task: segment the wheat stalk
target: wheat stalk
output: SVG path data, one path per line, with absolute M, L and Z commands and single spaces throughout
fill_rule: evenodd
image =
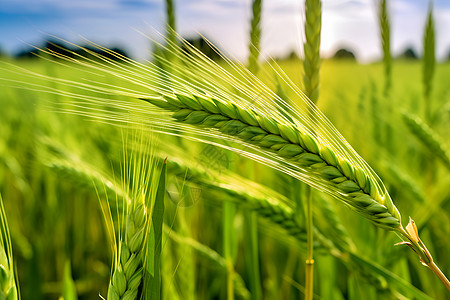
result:
M 252 296 L 252 300 L 259 300 L 263 298 L 262 294 L 259 250 L 258 227 L 257 218 L 256 214 L 245 210 L 244 215 L 244 221 L 245 247 L 244 245 L 245 256 L 250 257 L 246 261 L 246 269 L 249 274 L 250 290 Z M 261 26 L 262 0 L 253 0 L 252 7 L 252 13 L 249 48 L 248 68 L 253 74 L 257 74 L 260 68 L 259 61 L 261 30 Z M 256 173 L 256 166 L 253 166 L 252 174 Z
M 304 53 L 305 57 L 303 62 L 304 70 L 303 82 L 305 87 L 305 95 L 316 105 L 319 97 L 319 88 L 320 54 L 321 17 L 321 0 L 305 0 L 305 14 L 306 18 L 305 25 L 305 34 Z M 313 233 L 312 229 L 313 225 L 313 219 L 312 208 L 313 204 L 311 187 L 307 187 L 306 192 L 306 219 L 308 240 L 307 255 L 305 269 L 305 299 L 312 300 L 313 298 L 313 276 L 314 270 L 313 247 Z M 300 201 L 297 201 L 297 205 L 300 205 Z

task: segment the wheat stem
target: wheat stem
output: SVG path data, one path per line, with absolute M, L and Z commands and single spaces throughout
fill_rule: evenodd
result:
M 450 290 L 450 283 L 449 279 L 445 276 L 436 264 L 435 264 L 433 260 L 430 264 L 426 264 L 439 279 L 444 285 L 449 292 Z
M 307 209 L 306 220 L 307 228 L 306 226 L 307 236 L 307 258 L 305 264 L 305 279 L 306 277 L 305 286 L 305 299 L 313 299 L 313 277 L 314 273 L 313 244 L 313 230 L 312 201 L 312 189 L 308 185 L 307 190 Z
M 430 253 L 425 245 L 419 236 L 418 230 L 414 221 L 410 218 L 408 225 L 406 226 L 406 230 L 402 228 L 398 228 L 397 231 L 408 240 L 397 244 L 398 245 L 406 245 L 418 255 L 422 264 L 430 268 L 433 272 L 450 292 L 450 282 L 438 267 L 435 263 Z
M 262 294 L 261 279 L 259 263 L 260 255 L 259 257 L 258 236 L 258 221 L 257 216 L 254 212 L 248 211 L 244 211 L 245 227 L 245 252 L 248 258 L 246 260 L 246 267 L 250 276 L 250 285 L 251 299 L 256 300 L 262 299 Z M 253 0 L 252 5 L 252 13 L 249 50 L 248 68 L 253 74 L 257 74 L 260 68 L 259 59 L 260 50 L 261 28 L 262 0 Z
M 319 93 L 319 85 L 320 79 L 319 75 L 320 67 L 320 46 L 321 24 L 321 17 L 322 13 L 320 0 L 305 0 L 305 37 L 304 50 L 305 58 L 303 64 L 305 73 L 303 78 L 305 88 L 304 93 L 313 103 L 317 104 Z M 313 202 L 311 189 L 308 185 L 307 189 L 306 202 L 306 219 L 307 241 L 307 256 L 305 270 L 306 281 L 305 284 L 305 299 L 309 300 L 313 300 L 313 273 L 314 269 L 313 248 L 313 217 L 312 210 Z M 313 110 L 309 113 L 314 114 Z

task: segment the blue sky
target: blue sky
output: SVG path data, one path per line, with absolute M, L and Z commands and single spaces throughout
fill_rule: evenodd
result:
M 16 0 L 0 0 L 0 48 L 11 53 L 24 48 L 26 43 L 37 44 L 49 33 L 80 44 L 83 37 L 106 46 L 122 46 L 135 58 L 140 59 L 147 58 L 150 50 L 150 42 L 144 35 L 154 38 L 159 37 L 157 32 L 163 30 L 165 22 L 165 12 L 162 0 Z M 251 0 L 175 0 L 178 30 L 184 37 L 200 32 L 238 58 L 245 59 L 247 52 L 248 35 Z M 375 4 L 378 0 L 323 0 L 322 52 L 325 57 L 331 55 L 340 47 L 345 46 L 354 50 L 361 61 L 365 62 L 377 59 L 381 56 Z M 302 41 L 303 1 L 297 0 L 264 0 L 262 29 L 262 54 L 267 55 L 284 55 L 294 50 L 301 53 L 300 45 Z M 390 0 L 392 30 L 392 46 L 394 54 L 401 53 L 406 47 L 413 46 L 420 54 L 424 25 L 428 4 L 428 0 Z M 434 0 L 434 10 L 437 34 L 437 53 L 439 58 L 445 58 L 450 50 L 450 0 Z

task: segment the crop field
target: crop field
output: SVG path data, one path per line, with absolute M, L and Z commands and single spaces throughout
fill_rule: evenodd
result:
M 174 32 L 168 30 L 166 44 L 149 62 L 138 63 L 116 54 L 109 57 L 91 52 L 88 58 L 41 49 L 36 59 L 0 58 L 0 191 L 1 207 L 0 272 L 0 299 L 221 299 L 449 299 L 450 263 L 450 63 L 436 62 L 426 49 L 423 60 L 389 59 L 365 65 L 351 59 L 314 59 L 314 37 L 306 35 L 305 44 L 311 43 L 312 58 L 258 62 L 258 51 L 253 51 L 247 67 L 229 60 L 212 61 L 191 46 L 179 47 Z M 258 8 L 254 4 L 251 41 L 258 48 Z M 307 1 L 306 26 L 315 26 L 314 6 L 321 1 Z M 389 27 L 380 13 L 380 26 Z

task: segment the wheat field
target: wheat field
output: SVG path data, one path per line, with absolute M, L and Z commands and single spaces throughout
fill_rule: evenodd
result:
M 388 1 L 378 1 L 382 61 L 363 65 L 352 59 L 320 58 L 321 0 L 306 0 L 303 49 L 306 57 L 264 62 L 260 54 L 262 0 L 252 0 L 247 63 L 226 59 L 211 60 L 176 34 L 174 1 L 166 1 L 167 27 L 165 38 L 148 62 L 136 62 L 92 42 L 90 50 L 59 39 L 60 43 L 85 52 L 63 52 L 40 48 L 36 59 L 1 58 L 0 163 L 1 226 L 0 251 L 0 298 L 7 299 L 298 299 L 445 299 L 449 298 L 450 249 L 450 86 L 450 63 L 436 62 L 433 14 L 429 13 L 424 27 L 424 56 L 417 60 L 391 58 Z

